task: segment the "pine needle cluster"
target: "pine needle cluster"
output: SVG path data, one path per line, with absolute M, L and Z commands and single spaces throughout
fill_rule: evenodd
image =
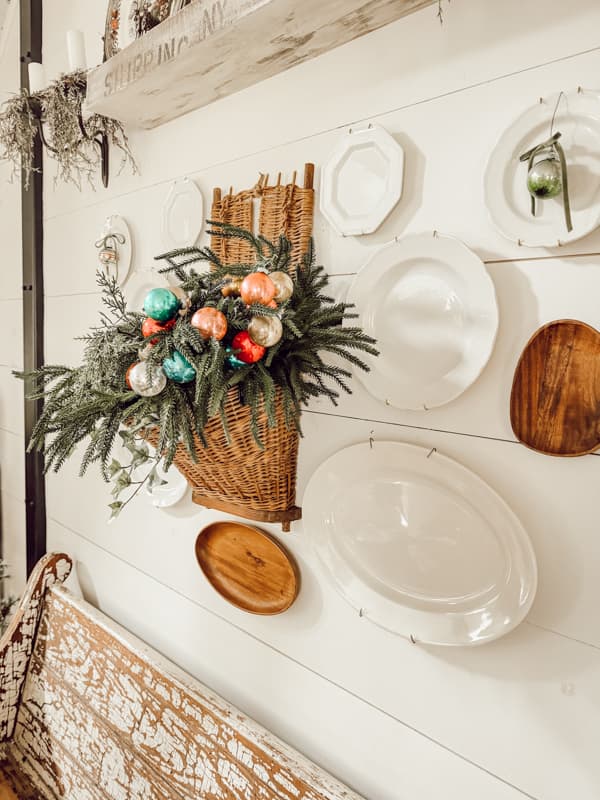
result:
M 220 415 L 225 434 L 229 436 L 225 404 L 230 392 L 235 391 L 240 403 L 250 408 L 252 434 L 261 447 L 258 420 L 264 411 L 271 426 L 276 424 L 276 402 L 282 403 L 286 425 L 300 430 L 300 410 L 313 398 L 325 396 L 335 405 L 342 391 L 351 394 L 349 366 L 369 370 L 359 353 L 377 354 L 375 341 L 350 321 L 356 317 L 347 303 L 337 303 L 327 295 L 328 278 L 323 268 L 316 264 L 312 244 L 297 272 L 291 264 L 289 240 L 282 236 L 276 244 L 242 229 L 212 222 L 214 235 L 246 239 L 256 254 L 256 263 L 225 265 L 211 248 L 184 248 L 157 257 L 166 264 L 160 271 L 179 283 L 191 302 L 187 313 L 181 312 L 173 329 L 153 335 L 151 348 L 140 330 L 145 314 L 129 311 L 116 281 L 98 273 L 104 306 L 99 325 L 86 334 L 83 364 L 77 368 L 49 365 L 22 377 L 28 381 L 31 397 L 44 399 L 43 410 L 28 447 L 45 451 L 45 469 L 59 470 L 81 442 L 86 442 L 81 465 L 81 475 L 91 464 L 98 463 L 105 480 L 113 480 L 115 499 L 124 490 L 159 481 L 155 466 L 161 458 L 167 470 L 182 442 L 192 460 L 198 460 L 196 436 L 205 445 L 204 430 L 209 420 Z M 222 290 L 233 277 L 242 277 L 256 271 L 288 273 L 295 284 L 292 297 L 275 309 L 260 305 L 246 306 L 239 296 L 223 296 Z M 177 349 L 195 369 L 195 379 L 185 385 L 168 381 L 165 389 L 154 397 L 142 397 L 127 387 L 125 376 L 129 367 L 143 356 L 149 370 L 160 365 Z M 284 335 L 256 364 L 231 365 L 231 341 L 236 333 L 247 329 L 253 315 L 279 315 Z M 228 335 L 221 341 L 203 338 L 188 320 L 195 310 L 208 306 L 219 309 L 228 319 Z M 149 427 L 158 429 L 157 455 L 151 457 L 142 436 Z M 124 445 L 129 463 L 124 466 L 112 456 L 116 440 Z M 150 471 L 140 479 L 140 467 L 152 460 Z M 117 499 L 110 506 L 116 514 L 124 504 Z

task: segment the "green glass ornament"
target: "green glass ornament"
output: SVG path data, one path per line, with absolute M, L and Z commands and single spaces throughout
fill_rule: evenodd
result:
M 161 323 L 165 323 L 173 318 L 180 307 L 180 301 L 173 292 L 165 288 L 154 288 L 146 296 L 144 303 L 144 313 L 149 317 Z
M 527 179 L 527 184 L 529 191 L 534 197 L 542 199 L 551 198 L 560 195 L 563 189 L 560 164 L 558 159 L 552 157 L 541 160 L 534 164 L 529 171 Z
M 196 375 L 196 370 L 190 363 L 179 351 L 175 350 L 171 357 L 165 358 L 162 365 L 165 374 L 171 381 L 182 384 L 188 383 L 194 379 Z

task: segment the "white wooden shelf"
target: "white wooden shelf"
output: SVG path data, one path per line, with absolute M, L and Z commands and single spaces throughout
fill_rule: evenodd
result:
M 396 20 L 437 0 L 264 0 L 197 0 L 91 72 L 88 78 L 87 108 L 92 112 L 100 113 L 138 127 L 152 128 L 254 84 Z

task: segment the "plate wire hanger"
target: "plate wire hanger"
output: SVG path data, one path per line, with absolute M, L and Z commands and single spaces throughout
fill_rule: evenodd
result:
M 568 176 L 566 160 L 563 148 L 559 141 L 562 135 L 559 131 L 554 132 L 554 126 L 557 114 L 561 101 L 566 95 L 561 89 L 556 102 L 550 124 L 549 135 L 547 139 L 520 155 L 519 160 L 527 163 L 528 173 L 527 183 L 531 201 L 531 213 L 535 218 L 537 209 L 537 200 L 562 195 L 563 207 L 567 231 L 571 233 L 573 229 L 568 186 Z M 536 167 L 544 172 L 543 176 L 544 180 L 539 180 L 539 176 L 536 172 Z M 556 169 L 558 163 L 558 180 L 555 174 Z M 540 103 L 544 103 L 544 99 L 540 97 Z

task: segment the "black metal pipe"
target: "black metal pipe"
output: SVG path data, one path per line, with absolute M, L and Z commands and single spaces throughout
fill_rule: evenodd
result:
M 34 145 L 34 171 L 31 175 L 29 188 L 22 187 L 22 254 L 24 371 L 28 372 L 42 365 L 44 360 L 44 296 L 43 273 L 43 173 L 42 143 L 40 137 L 36 137 Z M 43 471 L 43 454 L 36 452 L 25 454 L 26 551 L 28 576 L 37 562 L 46 551 L 46 520 L 45 481 Z M 20 0 L 21 87 L 29 90 L 28 64 L 32 61 L 42 62 L 42 0 Z M 25 440 L 27 444 L 42 409 L 42 401 L 26 400 L 24 404 L 25 418 Z M 25 383 L 25 394 L 32 388 Z

